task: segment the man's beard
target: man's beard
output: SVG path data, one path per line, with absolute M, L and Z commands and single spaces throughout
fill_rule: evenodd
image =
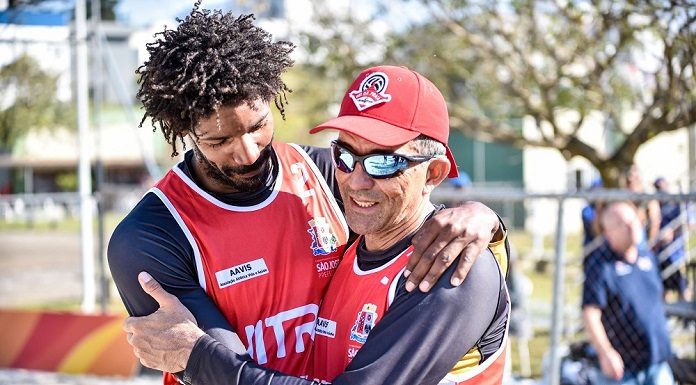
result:
M 218 166 L 209 160 L 203 155 L 198 146 L 194 144 L 194 152 L 198 160 L 203 167 L 206 176 L 224 186 L 232 189 L 236 192 L 253 192 L 257 191 L 267 182 L 271 168 L 270 158 L 272 153 L 272 140 L 268 145 L 261 150 L 259 157 L 253 164 L 235 167 L 227 166 Z M 256 173 L 250 177 L 242 177 L 241 175 L 248 173 Z

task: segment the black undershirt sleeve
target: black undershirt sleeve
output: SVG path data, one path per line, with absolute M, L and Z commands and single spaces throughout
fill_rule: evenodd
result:
M 198 283 L 192 247 L 187 241 L 183 232 L 160 199 L 154 193 L 148 193 L 116 228 L 109 242 L 107 254 L 110 270 L 124 304 L 129 314 L 133 316 L 141 316 L 150 314 L 157 310 L 159 306 L 156 301 L 143 291 L 137 279 L 139 272 L 146 271 L 158 281 L 166 291 L 174 295 L 192 312 L 200 328 L 229 347 L 239 352 L 244 352 L 245 348 L 225 318 Z
M 247 356 L 239 356 L 211 336 L 203 335 L 196 343 L 189 359 L 186 370 L 186 376 L 193 385 L 313 385 L 313 382 L 265 368 L 255 362 Z
M 371 332 L 366 342 L 343 373 L 334 380 L 333 384 L 392 385 L 436 384 L 446 375 L 461 357 L 469 351 L 480 339 L 494 319 L 503 289 L 502 278 L 494 257 L 488 250 L 475 261 L 466 280 L 458 287 L 453 287 L 448 283 L 457 263 L 452 264 L 445 274 L 427 294 L 417 291 L 409 293 L 404 290 L 405 279 L 400 279 L 396 298 L 384 317 Z M 190 373 L 194 384 L 207 385 L 225 384 L 264 385 L 308 385 L 312 382 L 266 369 L 251 361 L 246 362 L 230 353 L 228 348 L 208 336 L 203 336 L 197 343 L 189 360 Z

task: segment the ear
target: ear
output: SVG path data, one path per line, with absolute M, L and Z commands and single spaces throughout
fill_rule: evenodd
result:
M 439 157 L 432 159 L 429 163 L 423 193 L 428 194 L 432 192 L 435 187 L 442 183 L 449 173 L 450 167 L 449 159 L 448 161 L 445 157 Z

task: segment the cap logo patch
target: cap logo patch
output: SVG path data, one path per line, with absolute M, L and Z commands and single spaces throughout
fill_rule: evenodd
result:
M 391 99 L 391 95 L 386 93 L 389 79 L 385 73 L 381 72 L 376 72 L 369 75 L 362 81 L 358 90 L 351 91 L 349 95 L 360 112 L 373 106 L 390 101 Z

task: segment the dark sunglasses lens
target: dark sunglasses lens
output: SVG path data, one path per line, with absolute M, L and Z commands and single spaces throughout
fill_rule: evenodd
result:
M 379 178 L 389 177 L 408 166 L 407 160 L 399 156 L 391 155 L 373 155 L 364 159 L 363 164 L 368 175 Z
M 352 172 L 354 168 L 354 164 L 355 162 L 353 156 L 346 150 L 338 146 L 334 146 L 333 150 L 333 154 L 334 162 L 337 168 L 342 171 L 348 173 Z

